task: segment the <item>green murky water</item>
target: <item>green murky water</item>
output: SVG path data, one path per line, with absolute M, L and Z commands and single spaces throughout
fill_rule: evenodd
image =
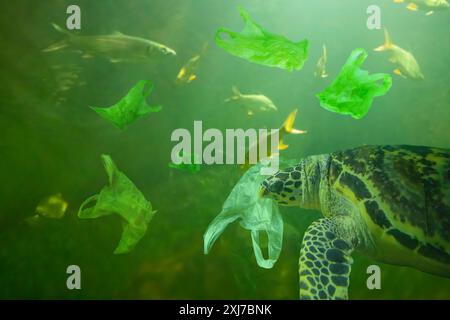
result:
M 109 34 L 116 30 L 160 42 L 177 51 L 177 56 L 158 59 L 150 63 L 112 63 L 103 58 L 83 59 L 80 54 L 65 50 L 48 53 L 40 51 L 62 37 L 51 26 L 52 22 L 65 26 L 66 7 L 74 1 L 20 1 L 1 3 L 0 17 L 0 133 L 0 298 L 137 299 L 245 299 L 296 299 L 298 295 L 298 256 L 304 230 L 320 213 L 296 208 L 281 208 L 285 224 L 283 250 L 274 268 L 269 270 L 258 268 L 254 257 L 249 233 L 236 224 L 226 230 L 208 256 L 203 255 L 203 234 L 209 223 L 220 211 L 222 204 L 242 173 L 238 166 L 204 166 L 196 175 L 168 168 L 172 148 L 171 133 L 176 128 L 193 129 L 193 120 L 202 120 L 204 128 L 277 128 L 293 108 L 299 108 L 296 127 L 308 130 L 308 135 L 287 137 L 289 148 L 282 154 L 288 158 L 299 158 L 369 144 L 405 144 L 450 147 L 449 32 L 449 10 L 426 16 L 423 11 L 412 12 L 390 1 L 272 0 L 213 1 L 189 0 L 77 1 L 82 13 L 82 35 Z M 365 48 L 370 54 L 363 67 L 371 72 L 391 73 L 394 68 L 387 55 L 371 50 L 384 42 L 382 30 L 368 30 L 366 9 L 371 3 L 381 6 L 382 24 L 388 27 L 394 42 L 414 54 L 425 76 L 425 81 L 414 81 L 393 75 L 393 87 L 386 96 L 377 98 L 367 116 L 359 121 L 321 109 L 315 94 L 329 84 L 354 48 Z M 117 215 L 93 220 L 80 220 L 76 215 L 80 204 L 103 187 L 107 180 L 100 158 L 100 154 L 110 154 L 118 166 L 136 185 L 158 211 L 144 237 L 133 252 L 123 255 L 112 255 L 123 228 Z M 241 4 L 257 22 L 269 30 L 297 41 L 306 38 L 310 40 L 310 57 L 302 70 L 293 72 L 256 65 L 230 55 L 213 44 L 215 29 L 224 26 L 240 31 L 243 23 L 236 9 Z M 430 275 L 408 268 L 381 264 L 355 253 L 349 293 L 351 299 L 450 299 L 450 280 Z M 164 108 L 131 125 L 127 131 L 122 132 L 93 112 L 88 106 L 110 106 L 117 102 L 138 80 L 151 80 L 156 86 L 149 101 Z M 279 109 L 276 113 L 258 114 L 249 118 L 241 109 L 225 104 L 234 84 L 244 92 L 261 92 L 271 98 Z M 24 221 L 35 213 L 35 207 L 44 197 L 60 192 L 70 205 L 63 219 L 41 219 L 33 226 Z M 206 42 L 209 48 L 201 58 L 196 80 L 185 86 L 175 85 L 176 74 L 186 61 L 201 51 Z M 370 291 L 366 286 L 366 267 L 372 264 L 380 264 L 382 271 L 382 289 Z M 67 265 L 79 264 L 82 274 L 82 290 L 66 290 Z M 325 42 L 328 49 L 328 79 L 314 78 L 315 65 Z

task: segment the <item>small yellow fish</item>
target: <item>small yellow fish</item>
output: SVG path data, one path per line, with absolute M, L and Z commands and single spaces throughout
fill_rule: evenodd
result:
M 294 126 L 298 110 L 296 109 L 290 113 L 281 127 L 275 132 L 269 132 L 263 139 L 265 140 L 261 141 L 259 138 L 256 144 L 250 145 L 249 149 L 245 155 L 245 162 L 242 166 L 243 169 L 247 169 L 254 164 L 250 164 L 250 154 L 257 154 L 257 162 L 268 159 L 272 156 L 271 148 L 272 144 L 272 140 L 274 139 L 276 134 L 278 135 L 278 150 L 284 150 L 288 148 L 288 144 L 285 144 L 284 139 L 287 135 L 292 134 L 303 134 L 307 133 L 307 131 L 295 129 Z M 264 158 L 260 158 L 260 145 L 263 141 L 267 149 L 267 156 Z
M 408 77 L 413 79 L 422 80 L 425 78 L 421 71 L 418 63 L 414 57 L 411 53 L 401 48 L 393 43 L 388 32 L 386 28 L 384 29 L 385 37 L 385 43 L 382 45 L 374 49 L 376 51 L 388 51 L 391 55 L 389 61 L 397 65 L 399 67 L 394 70 L 394 73 L 403 77 Z
M 328 75 L 326 71 L 327 59 L 327 49 L 325 45 L 323 45 L 323 50 L 322 55 L 319 59 L 316 65 L 316 69 L 315 74 L 316 77 L 324 78 L 328 77 Z
M 42 200 L 37 206 L 35 210 L 36 214 L 24 220 L 29 224 L 33 225 L 39 222 L 41 218 L 57 219 L 61 219 L 64 215 L 68 207 L 68 203 L 64 199 L 60 193 L 49 196 Z
M 55 219 L 59 219 L 63 217 L 68 207 L 68 203 L 64 199 L 60 193 L 53 195 L 46 198 L 39 203 L 36 209 L 37 214 L 43 217 Z
M 203 48 L 201 53 L 198 54 L 191 58 L 180 70 L 177 76 L 176 80 L 176 84 L 188 84 L 197 79 L 197 72 L 199 65 L 201 56 L 206 52 L 208 45 L 208 43 L 206 43 Z
M 415 11 L 422 10 L 427 11 L 426 15 L 430 15 L 434 13 L 434 10 L 442 10 L 446 9 L 450 7 L 448 0 L 407 0 L 409 1 L 401 0 L 394 0 L 395 3 L 401 3 L 408 2 L 408 4 L 406 8 L 411 11 Z

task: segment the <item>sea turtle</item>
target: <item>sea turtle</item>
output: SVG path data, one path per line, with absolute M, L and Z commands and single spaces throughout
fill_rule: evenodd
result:
M 260 195 L 274 199 L 281 205 L 301 207 L 320 210 L 325 217 L 312 223 L 307 229 L 303 239 L 299 263 L 300 299 L 347 299 L 350 273 L 352 261 L 351 254 L 353 249 L 381 262 L 412 267 L 428 273 L 450 278 L 450 150 L 437 148 L 401 145 L 397 146 L 364 146 L 349 150 L 328 154 L 307 157 L 297 165 L 280 171 L 262 182 Z

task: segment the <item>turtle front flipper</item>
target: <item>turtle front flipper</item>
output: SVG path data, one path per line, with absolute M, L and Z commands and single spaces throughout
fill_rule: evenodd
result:
M 348 299 L 348 295 L 349 277 L 353 260 L 350 255 L 353 250 L 353 246 L 347 241 L 337 235 L 335 224 L 333 219 L 324 218 L 314 222 L 309 226 L 305 233 L 302 244 L 299 263 L 300 285 L 300 299 L 308 300 L 327 299 Z

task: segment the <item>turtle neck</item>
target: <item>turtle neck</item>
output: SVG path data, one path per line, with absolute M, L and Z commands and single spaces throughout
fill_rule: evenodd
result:
M 301 167 L 302 167 L 301 171 L 302 177 L 301 176 L 302 184 L 302 207 L 309 209 L 314 209 L 321 210 L 319 193 L 320 189 L 320 185 L 323 179 L 326 179 L 327 171 L 328 169 L 329 155 L 317 155 L 305 158 L 302 162 Z

